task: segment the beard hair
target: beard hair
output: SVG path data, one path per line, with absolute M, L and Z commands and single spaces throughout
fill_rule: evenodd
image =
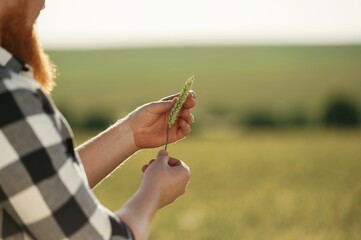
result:
M 55 85 L 56 68 L 48 56 L 44 51 L 40 43 L 36 30 L 34 26 L 27 27 L 25 7 L 15 7 L 8 12 L 2 22 L 3 26 L 1 34 L 1 46 L 18 58 L 24 61 L 33 68 L 34 77 L 40 84 L 45 92 L 50 93 Z

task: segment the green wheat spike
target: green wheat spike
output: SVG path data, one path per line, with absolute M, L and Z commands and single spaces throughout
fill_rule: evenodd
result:
M 191 77 L 187 79 L 183 88 L 181 91 L 180 95 L 178 97 L 177 101 L 172 109 L 169 117 L 167 130 L 166 137 L 166 141 L 165 150 L 167 150 L 168 143 L 169 137 L 169 133 L 172 126 L 175 122 L 178 116 L 179 112 L 187 97 L 191 87 L 193 84 L 195 80 L 194 76 L 191 76 Z

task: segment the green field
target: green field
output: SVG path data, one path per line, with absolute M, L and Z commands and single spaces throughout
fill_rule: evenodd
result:
M 235 239 L 256 240 L 260 239 L 281 240 L 299 239 L 306 240 L 342 240 L 356 240 L 361 238 L 361 182 L 360 178 L 361 168 L 361 134 L 342 132 L 286 132 L 282 133 L 252 133 L 236 135 L 225 134 L 192 138 L 175 145 L 170 145 L 170 154 L 188 162 L 192 172 L 191 182 L 185 196 L 177 200 L 175 204 L 160 211 L 153 224 L 150 239 L 178 240 L 185 239 Z M 118 209 L 135 190 L 141 179 L 140 167 L 154 157 L 157 150 L 145 150 L 135 156 L 123 167 L 102 183 L 95 191 L 101 202 L 113 210 Z
M 124 115 L 139 105 L 179 91 L 187 77 L 195 73 L 196 81 L 194 88 L 198 94 L 198 106 L 195 111 L 199 126 L 209 126 L 208 124 L 232 123 L 245 114 L 257 110 L 266 110 L 279 115 L 302 113 L 312 119 L 318 119 L 328 101 L 336 95 L 347 95 L 361 107 L 361 46 L 340 46 L 338 47 L 229 47 L 130 49 L 87 51 L 49 52 L 59 68 L 58 86 L 54 93 L 54 97 L 59 106 L 76 115 L 82 115 L 99 111 L 110 113 L 114 119 Z
M 361 129 L 337 130 L 328 130 L 312 125 L 307 128 L 258 131 L 247 130 L 237 125 L 237 119 L 254 110 L 266 110 L 279 115 L 285 115 L 300 112 L 318 122 L 328 101 L 338 95 L 346 96 L 361 108 L 361 46 L 324 47 L 220 47 L 98 50 L 94 51 L 51 51 L 50 55 L 58 66 L 60 73 L 53 96 L 58 106 L 72 116 L 81 118 L 90 114 L 110 114 L 113 119 L 120 118 L 139 105 L 179 91 L 187 77 L 192 74 L 196 75 L 195 90 L 198 96 L 198 104 L 194 112 L 197 124 L 192 135 L 184 141 L 171 145 L 169 149 L 170 154 L 187 162 L 192 172 L 191 182 L 186 194 L 172 205 L 160 211 L 153 222 L 150 239 L 155 240 L 193 239 L 197 240 L 228 239 L 257 240 L 261 239 L 278 240 L 356 240 L 361 239 Z M 113 210 L 119 208 L 135 191 L 141 179 L 140 167 L 156 155 L 157 149 L 141 151 L 97 187 L 95 193 L 103 204 Z M 90 136 L 89 132 L 74 130 L 79 144 Z

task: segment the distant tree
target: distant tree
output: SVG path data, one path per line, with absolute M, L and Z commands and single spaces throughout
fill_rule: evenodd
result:
M 360 125 L 360 113 L 355 103 L 345 98 L 337 98 L 332 101 L 327 106 L 323 117 L 323 121 L 326 126 L 341 127 L 356 127 Z
M 218 117 L 223 117 L 230 114 L 233 111 L 230 108 L 225 105 L 220 105 L 212 104 L 214 105 L 210 105 L 207 110 L 211 115 Z
M 265 129 L 276 128 L 280 126 L 279 121 L 276 119 L 270 114 L 269 113 L 260 111 L 261 112 L 255 112 L 250 114 L 245 117 L 243 121 L 242 121 L 245 126 L 250 129 Z
M 75 110 L 74 112 L 73 109 L 67 105 L 64 105 L 58 104 L 58 108 L 61 113 L 65 118 L 72 128 L 78 128 L 80 123 L 76 116 L 74 114 Z
M 103 112 L 89 112 L 84 118 L 79 127 L 85 130 L 103 130 L 110 126 L 112 122 L 112 119 L 109 114 L 107 114 Z
M 308 117 L 307 119 L 307 115 L 302 111 L 296 111 L 292 113 L 285 117 L 284 122 L 283 124 L 288 127 L 295 128 L 299 128 L 309 126 L 310 123 Z

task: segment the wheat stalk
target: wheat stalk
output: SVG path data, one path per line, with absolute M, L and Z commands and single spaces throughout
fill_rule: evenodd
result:
M 178 97 L 177 101 L 172 109 L 169 117 L 167 129 L 166 138 L 165 150 L 167 150 L 168 143 L 170 130 L 172 126 L 175 122 L 178 117 L 179 112 L 181 108 L 186 100 L 190 89 L 194 82 L 195 81 L 194 76 L 190 76 L 185 83 L 184 87 L 183 87 L 179 96 Z

